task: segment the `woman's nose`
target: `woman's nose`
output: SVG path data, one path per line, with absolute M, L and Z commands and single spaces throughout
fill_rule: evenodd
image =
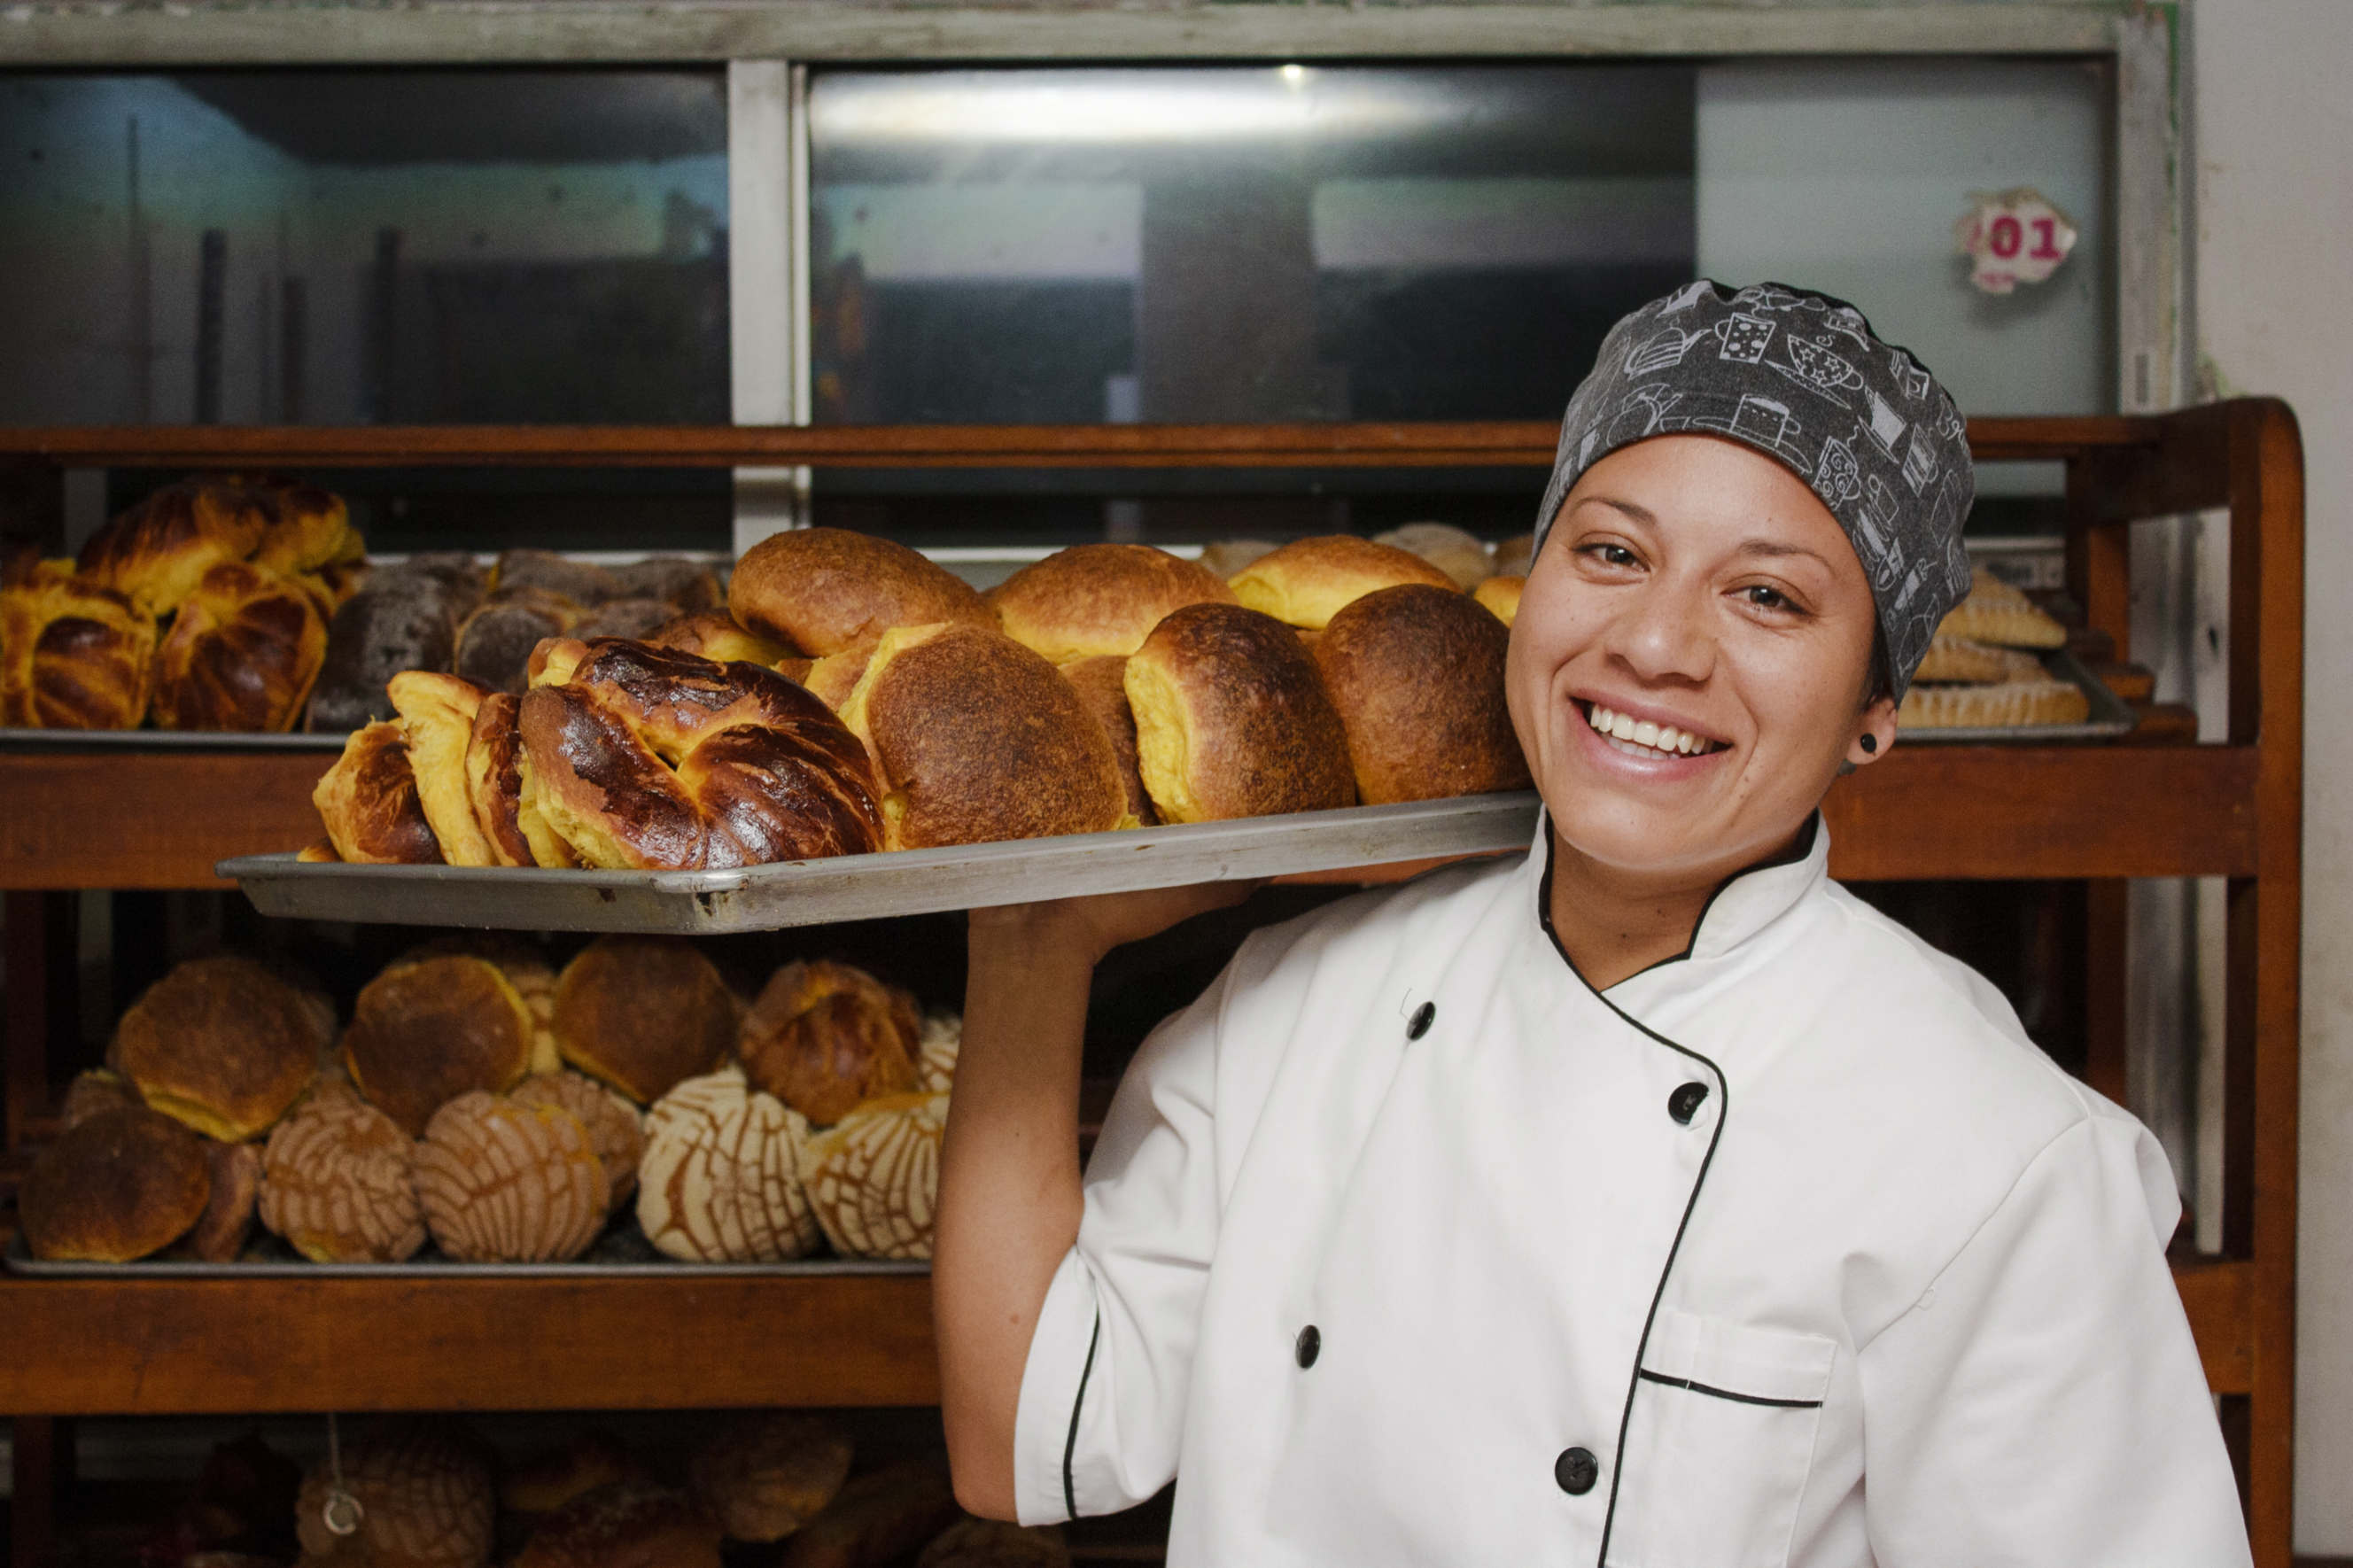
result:
M 1613 626 L 1610 652 L 1622 661 L 1633 675 L 1647 682 L 1701 683 L 1712 671 L 1715 649 L 1707 622 L 1704 592 L 1656 580 L 1637 595 Z

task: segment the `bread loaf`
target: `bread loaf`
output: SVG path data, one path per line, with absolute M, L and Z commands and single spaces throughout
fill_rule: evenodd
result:
M 1461 529 L 1440 522 L 1412 522 L 1374 536 L 1374 542 L 1406 551 L 1444 572 L 1460 590 L 1467 592 L 1492 574 L 1490 552 L 1483 542 Z
M 900 1562 L 960 1517 L 946 1465 L 937 1460 L 916 1458 L 852 1478 L 817 1519 L 787 1539 L 779 1562 L 782 1568 L 881 1568 Z
M 458 628 L 480 597 L 479 580 L 454 563 L 440 563 L 411 562 L 373 573 L 366 585 L 335 609 L 328 624 L 326 653 L 310 704 L 308 728 L 314 732 L 349 731 L 393 716 L 385 685 L 393 675 L 406 669 L 447 670 L 452 667 Z
M 615 1091 L 579 1073 L 557 1070 L 528 1077 L 510 1092 L 511 1099 L 526 1105 L 550 1105 L 568 1112 L 583 1125 L 607 1176 L 610 1207 L 617 1211 L 634 1195 L 644 1148 L 640 1111 Z
M 579 607 L 552 593 L 512 590 L 489 600 L 467 616 L 458 629 L 451 666 L 453 672 L 488 691 L 501 691 L 520 696 L 526 688 L 528 660 L 537 645 L 547 638 L 565 636 L 582 616 Z
M 1525 580 L 1524 576 L 1499 576 L 1489 577 L 1478 585 L 1473 594 L 1474 599 L 1501 620 L 1507 629 L 1514 625 Z
M 220 956 L 183 963 L 149 988 L 120 1018 L 109 1051 L 110 1066 L 136 1087 L 148 1105 L 213 1138 L 232 1143 L 260 1136 L 293 1105 L 312 1079 L 332 1032 L 300 991 L 259 964 L 239 956 Z
M 607 568 L 545 549 L 518 548 L 502 551 L 493 566 L 490 584 L 493 593 L 511 595 L 522 592 L 546 594 L 563 599 L 577 609 L 586 609 L 626 595 L 622 584 Z
M 405 1261 L 423 1247 L 427 1234 L 424 1215 L 413 1182 L 413 1140 L 388 1115 L 368 1104 L 349 1086 L 337 1081 L 322 1084 L 274 1129 L 264 1151 L 258 1211 L 263 1226 L 314 1263 L 388 1263 Z
M 1059 1531 L 1050 1527 L 1026 1527 L 999 1521 L 968 1518 L 955 1523 L 929 1543 L 916 1560 L 915 1568 L 1068 1568 L 1071 1556 Z
M 723 593 L 715 573 L 704 563 L 682 556 L 649 556 L 636 562 L 607 568 L 619 598 L 659 600 L 672 605 L 675 613 L 691 614 L 718 611 L 723 605 Z
M 1418 584 L 1452 590 L 1456 584 L 1450 575 L 1409 552 L 1350 535 L 1324 535 L 1295 541 L 1242 568 L 1229 581 L 1240 603 L 1293 626 L 1321 629 L 1346 604 L 1382 588 Z
M 567 629 L 567 635 L 585 640 L 604 637 L 644 639 L 676 617 L 676 609 L 662 600 L 645 598 L 623 598 L 611 600 L 586 613 Z
M 434 1241 L 450 1258 L 469 1262 L 544 1262 L 576 1258 L 593 1244 L 610 1211 L 610 1184 L 586 1129 L 572 1114 L 548 1103 L 524 1104 L 504 1096 L 478 1091 L 459 1096 L 436 1111 L 415 1152 L 416 1187 Z
M 421 808 L 446 863 L 455 866 L 487 866 L 501 863 L 476 811 L 467 757 L 484 691 L 456 675 L 411 670 L 392 677 L 386 692 L 397 712 Z
M 820 1234 L 798 1174 L 798 1147 L 807 1131 L 806 1121 L 776 1098 L 753 1090 L 741 1069 L 732 1067 L 680 1083 L 654 1105 L 647 1119 L 636 1215 L 649 1241 L 665 1255 L 691 1262 L 767 1262 L 800 1257 L 816 1246 Z
M 690 1462 L 691 1484 L 695 1496 L 729 1540 L 764 1543 L 783 1540 L 816 1517 L 841 1489 L 849 1471 L 854 1449 L 849 1436 L 828 1421 L 797 1414 L 760 1413 L 732 1421 L 702 1444 Z
M 1139 826 L 1155 825 L 1159 819 L 1140 775 L 1136 726 L 1125 691 L 1125 657 L 1107 656 L 1082 659 L 1061 667 L 1061 671 L 1109 738 L 1130 815 Z
M 1069 547 L 1018 571 L 987 595 L 1007 634 L 1059 666 L 1087 658 L 1131 655 L 1165 615 L 1193 603 L 1236 603 L 1232 589 L 1207 568 L 1150 546 L 1129 543 L 1093 543 Z
M 83 546 L 79 556 L 80 570 L 103 586 L 127 595 L 148 616 L 160 620 L 174 612 L 213 566 L 248 559 L 260 543 L 270 521 L 266 506 L 244 487 L 200 479 L 165 488 L 99 529 Z
M 396 962 L 361 989 L 343 1044 L 343 1061 L 359 1090 L 412 1136 L 420 1135 L 441 1106 L 471 1091 L 502 1092 L 521 1080 L 532 1065 L 536 1024 L 525 1001 L 499 966 L 477 957 L 444 954 Z
M 932 1254 L 940 1152 L 949 1096 L 914 1093 L 880 1098 L 862 1104 L 830 1129 L 810 1133 L 802 1150 L 802 1173 L 811 1206 L 829 1243 L 844 1257 L 888 1259 L 925 1259 Z
M 340 1458 L 340 1489 L 358 1504 L 358 1529 L 340 1535 L 328 1525 L 327 1505 L 339 1482 L 333 1468 L 323 1460 L 310 1470 L 302 1484 L 295 1520 L 305 1563 L 339 1568 L 487 1568 L 494 1544 L 495 1497 L 488 1458 L 478 1444 L 445 1425 L 419 1423 L 343 1447 Z
M 154 622 L 129 595 L 106 588 L 90 578 L 46 570 L 19 584 L 0 589 L 0 725 L 20 728 L 85 730 L 135 728 L 142 722 L 150 702 L 158 636 Z
M 26 1247 L 36 1258 L 52 1261 L 130 1262 L 157 1252 L 185 1234 L 202 1217 L 210 1195 L 209 1166 L 203 1140 L 181 1123 L 150 1109 L 126 1108 L 101 1112 L 65 1131 L 37 1155 L 17 1191 L 18 1221 Z
M 337 760 L 314 787 L 312 798 L 336 857 L 346 862 L 361 864 L 443 864 L 441 850 L 423 808 L 405 736 L 398 724 L 377 721 L 351 734 Z
M 777 969 L 746 1014 L 738 1038 L 738 1053 L 753 1086 L 781 1100 L 817 1125 L 831 1124 L 865 1099 L 911 1090 L 916 1086 L 915 1051 L 921 1016 L 913 998 L 852 966 L 826 960 L 797 961 Z
M 808 664 L 783 644 L 746 630 L 723 609 L 705 609 L 673 617 L 648 635 L 645 640 L 653 645 L 723 663 L 744 661 L 776 668 L 790 663 L 805 674 Z M 790 668 L 783 669 L 790 678 L 800 679 Z
M 1125 818 L 1125 800 L 1110 740 L 1072 687 L 1043 658 L 996 631 L 963 626 L 936 626 L 888 632 L 842 712 L 843 721 L 869 747 L 883 790 L 882 816 L 886 847 L 912 848 L 1110 830 Z
M 1384 590 L 1356 600 L 1335 616 L 1313 651 L 1325 690 L 1343 721 L 1359 802 L 1377 805 L 1528 788 L 1531 778 L 1506 707 L 1504 680 L 1510 633 L 1488 610 L 1459 593 L 1416 585 Z
M 972 587 L 917 552 L 892 541 L 836 529 L 814 528 L 777 532 L 755 545 L 737 562 L 730 584 L 728 606 L 740 625 L 811 658 L 822 658 L 898 627 L 942 623 L 995 628 L 996 616 Z
M 1346 736 L 1309 655 L 1289 629 L 1263 613 L 1237 606 L 1198 605 L 1166 617 L 1125 668 L 1125 687 L 1137 728 L 1140 773 L 1164 822 L 1188 822 L 1345 806 L 1355 795 Z
M 685 1079 L 710 1072 L 723 1060 L 737 1034 L 739 1005 L 714 966 L 691 943 L 676 938 L 607 935 L 585 948 L 562 972 L 554 994 L 554 1028 L 563 1060 L 641 1104 L 650 1104 Z
M 586 645 L 553 643 L 518 710 L 526 801 L 580 860 L 591 866 L 628 868 L 718 868 L 867 851 L 881 841 L 871 765 L 860 745 L 818 698 L 774 671 L 744 662 L 723 665 L 638 643 L 601 639 Z
M 622 1481 L 597 1488 L 575 1499 L 542 1521 L 515 1562 L 515 1568 L 721 1568 L 720 1531 L 685 1493 L 643 1481 Z

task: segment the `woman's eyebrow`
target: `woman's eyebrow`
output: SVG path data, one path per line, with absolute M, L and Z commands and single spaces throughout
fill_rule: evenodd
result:
M 1812 559 L 1825 565 L 1830 563 L 1818 552 L 1802 546 L 1766 538 L 1752 538 L 1742 542 L 1736 553 L 1771 558 L 1803 557 Z
M 1651 510 L 1630 500 L 1606 495 L 1589 495 L 1580 499 L 1579 505 L 1599 504 L 1612 509 L 1638 523 L 1656 527 L 1657 518 Z

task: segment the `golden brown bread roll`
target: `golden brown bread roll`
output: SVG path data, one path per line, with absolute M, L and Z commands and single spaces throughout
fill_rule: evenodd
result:
M 416 1148 L 414 1168 L 417 1194 L 434 1241 L 443 1253 L 457 1261 L 523 1263 L 569 1260 L 586 1252 L 601 1231 L 611 1209 L 609 1182 L 588 1131 L 574 1115 L 550 1103 L 527 1104 L 506 1096 L 474 1090 L 452 1100 L 434 1113 Z
M 358 1530 L 348 1535 L 336 1534 L 326 1523 L 326 1504 L 339 1479 L 323 1459 L 303 1479 L 295 1520 L 304 1563 L 335 1568 L 486 1568 L 494 1544 L 495 1497 L 488 1455 L 464 1433 L 441 1423 L 417 1423 L 343 1447 L 340 1456 L 340 1486 L 358 1505 Z
M 467 755 L 485 692 L 456 675 L 412 669 L 395 675 L 387 684 L 387 693 L 398 715 L 420 806 L 446 863 L 455 866 L 488 866 L 501 863 L 477 813 Z
M 1424 521 L 1409 523 L 1374 536 L 1374 542 L 1409 552 L 1445 573 L 1459 589 L 1469 592 L 1492 574 L 1490 552 L 1484 542 L 1464 530 L 1442 522 Z
M 127 595 L 102 586 L 95 579 L 50 572 L 0 591 L 0 725 L 23 728 L 91 730 L 136 728 L 145 717 L 152 691 L 158 636 L 153 620 Z
M 1530 775 L 1506 707 L 1504 678 L 1510 633 L 1488 610 L 1459 593 L 1418 585 L 1384 590 L 1356 600 L 1334 617 L 1312 653 L 1345 732 L 1359 802 L 1377 805 L 1528 788 Z
M 801 1173 L 810 1205 L 829 1242 L 843 1257 L 888 1259 L 925 1259 L 932 1255 L 940 1154 L 949 1095 L 911 1093 L 874 1099 L 856 1108 L 831 1128 L 811 1132 L 801 1149 Z
M 751 548 L 736 564 L 730 584 L 728 607 L 740 625 L 812 658 L 823 658 L 900 626 L 944 623 L 995 628 L 996 616 L 974 588 L 910 548 L 887 540 L 828 527 L 780 531 Z
M 59 1104 L 59 1122 L 68 1129 L 107 1110 L 145 1106 L 136 1088 L 116 1072 L 103 1068 L 85 1070 L 72 1079 Z
M 1126 798 L 1127 812 L 1139 826 L 1155 825 L 1159 819 L 1139 772 L 1136 727 L 1125 691 L 1125 657 L 1107 656 L 1082 659 L 1062 667 L 1061 672 L 1103 727 L 1113 746 L 1113 756 Z
M 776 972 L 744 1016 L 737 1048 L 750 1081 L 820 1126 L 833 1123 L 863 1100 L 913 1089 L 917 1078 L 915 1054 L 921 1017 L 913 998 L 853 966 L 823 960 L 792 962 Z
M 634 1195 L 644 1146 L 640 1111 L 614 1091 L 580 1073 L 560 1070 L 529 1076 L 510 1091 L 510 1098 L 523 1105 L 551 1105 L 572 1114 L 583 1126 L 607 1175 L 610 1207 L 617 1209 Z
M 147 616 L 159 620 L 174 612 L 213 566 L 248 559 L 260 543 L 270 521 L 265 503 L 243 486 L 198 479 L 163 489 L 97 531 L 79 552 L 80 569 L 100 584 L 129 595 Z
M 1110 739 L 1072 687 L 1041 657 L 997 631 L 962 625 L 898 629 L 886 634 L 841 716 L 871 752 L 883 792 L 882 813 L 886 847 L 912 848 L 1110 830 L 1125 818 L 1125 799 Z
M 365 541 L 350 522 L 347 505 L 341 497 L 313 485 L 264 483 L 248 486 L 269 519 L 251 558 L 256 564 L 288 575 L 312 574 L 340 604 L 349 569 L 365 561 Z
M 1309 655 L 1291 630 L 1266 614 L 1235 605 L 1196 605 L 1166 617 L 1125 668 L 1125 687 L 1137 728 L 1140 773 L 1163 821 L 1176 823 L 1339 807 L 1352 803 L 1354 787 L 1345 734 Z
M 1069 547 L 1018 571 L 987 595 L 1008 635 L 1060 666 L 1090 657 L 1131 655 L 1165 615 L 1193 603 L 1236 603 L 1233 590 L 1208 568 L 1149 546 L 1133 543 L 1092 543 Z
M 1234 574 L 1249 564 L 1275 551 L 1279 547 L 1274 542 L 1254 539 L 1236 539 L 1217 542 L 1204 546 L 1198 558 L 1198 563 L 1229 583 Z
M 311 1261 L 322 1263 L 388 1263 L 405 1261 L 424 1246 L 427 1230 L 413 1181 L 413 1140 L 394 1121 L 339 1079 L 324 1082 L 274 1129 L 264 1152 L 258 1212 L 263 1225 Z
M 1294 626 L 1322 629 L 1342 607 L 1368 593 L 1413 583 L 1453 590 L 1453 578 L 1409 552 L 1350 535 L 1328 535 L 1298 540 L 1249 564 L 1232 577 L 1230 584 L 1240 603 Z
M 938 1459 L 915 1458 L 852 1478 L 818 1517 L 787 1540 L 779 1562 L 782 1568 L 881 1568 L 902 1560 L 961 1516 L 945 1464 Z
M 502 1092 L 522 1079 L 533 1061 L 535 1023 L 528 1005 L 499 966 L 475 956 L 445 954 L 394 963 L 360 991 L 343 1043 L 343 1060 L 359 1091 L 413 1136 L 420 1135 L 441 1105 L 471 1090 Z
M 693 944 L 678 938 L 608 935 L 593 942 L 564 968 L 555 990 L 553 1022 L 563 1060 L 641 1104 L 650 1104 L 684 1079 L 712 1071 L 725 1058 L 738 1032 L 739 1006 L 716 968 Z
M 737 1418 L 712 1436 L 696 1452 L 690 1464 L 691 1487 L 696 1498 L 729 1540 L 770 1543 L 792 1534 L 823 1510 L 847 1480 L 854 1452 L 849 1436 L 830 1422 L 798 1414 L 761 1413 Z
M 35 1158 L 17 1192 L 19 1223 L 26 1247 L 36 1258 L 57 1261 L 129 1262 L 159 1251 L 187 1232 L 204 1214 L 210 1194 L 209 1165 L 203 1140 L 178 1121 L 146 1108 L 126 1108 L 101 1112 L 64 1131 Z
M 639 1480 L 614 1482 L 582 1494 L 543 1521 L 515 1562 L 515 1568 L 721 1568 L 720 1531 L 686 1493 Z
M 529 1073 L 535 1076 L 557 1073 L 563 1065 L 553 1029 L 554 995 L 557 975 L 541 949 L 531 941 L 517 934 L 488 931 L 450 932 L 428 941 L 401 956 L 400 963 L 446 956 L 460 956 L 480 960 L 497 968 L 522 1000 L 533 1023 Z
M 551 643 L 518 710 L 526 797 L 552 830 L 586 865 L 617 868 L 720 868 L 869 851 L 881 843 L 871 769 L 862 747 L 817 697 L 774 671 L 742 661 L 725 665 L 638 643 L 602 639 L 584 645 Z
M 1478 584 L 1472 595 L 1476 602 L 1486 608 L 1508 628 L 1513 626 L 1525 581 L 1525 576 L 1499 575 L 1491 577 Z
M 181 604 L 157 650 L 151 711 L 157 727 L 167 730 L 282 731 L 291 730 L 302 712 L 325 657 L 327 631 L 320 605 L 295 580 L 250 563 L 231 562 L 211 567 Z
M 844 709 L 872 659 L 881 640 L 879 637 L 860 641 L 837 652 L 811 661 L 806 675 L 800 678 L 807 688 L 838 715 Z
M 691 1262 L 766 1262 L 801 1257 L 815 1247 L 821 1235 L 798 1174 L 798 1150 L 807 1130 L 806 1121 L 775 1097 L 753 1090 L 740 1068 L 733 1067 L 681 1082 L 654 1105 L 647 1118 L 636 1213 L 646 1237 L 664 1255 Z
M 206 1205 L 198 1220 L 173 1250 L 174 1255 L 211 1263 L 233 1262 L 240 1257 L 254 1227 L 264 1154 L 259 1146 L 248 1143 L 224 1143 L 206 1140 L 205 1145 L 210 1185 Z
M 335 855 L 344 862 L 361 864 L 443 864 L 439 844 L 423 811 L 405 736 L 398 723 L 377 721 L 350 735 L 339 758 L 315 785 L 312 797 Z
M 1059 1531 L 1050 1527 L 1026 1527 L 1000 1521 L 967 1518 L 950 1527 L 925 1547 L 916 1560 L 915 1568 L 1068 1568 L 1071 1556 Z
M 676 616 L 649 633 L 644 640 L 655 647 L 663 647 L 723 663 L 744 661 L 776 668 L 789 661 L 806 670 L 807 661 L 798 658 L 789 647 L 745 629 L 723 609 L 704 609 Z
M 148 1105 L 215 1139 L 230 1143 L 260 1136 L 293 1105 L 311 1081 L 332 1032 L 300 990 L 255 962 L 235 955 L 183 962 L 151 986 L 120 1018 L 109 1050 L 109 1065 L 136 1087 Z
M 591 1431 L 579 1434 L 562 1446 L 505 1468 L 500 1479 L 499 1501 L 503 1510 L 528 1520 L 539 1520 L 597 1488 L 621 1482 L 646 1482 L 652 1479 L 644 1463 L 607 1433 Z

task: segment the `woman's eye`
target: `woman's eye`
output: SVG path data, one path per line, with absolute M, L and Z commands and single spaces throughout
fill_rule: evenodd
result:
M 1593 557 L 1604 564 L 1613 566 L 1631 566 L 1637 564 L 1637 558 L 1631 550 L 1622 544 L 1600 543 L 1590 547 Z
M 1792 607 L 1787 597 L 1778 590 L 1766 584 L 1755 584 L 1742 590 L 1745 598 L 1755 607 L 1778 611 Z

